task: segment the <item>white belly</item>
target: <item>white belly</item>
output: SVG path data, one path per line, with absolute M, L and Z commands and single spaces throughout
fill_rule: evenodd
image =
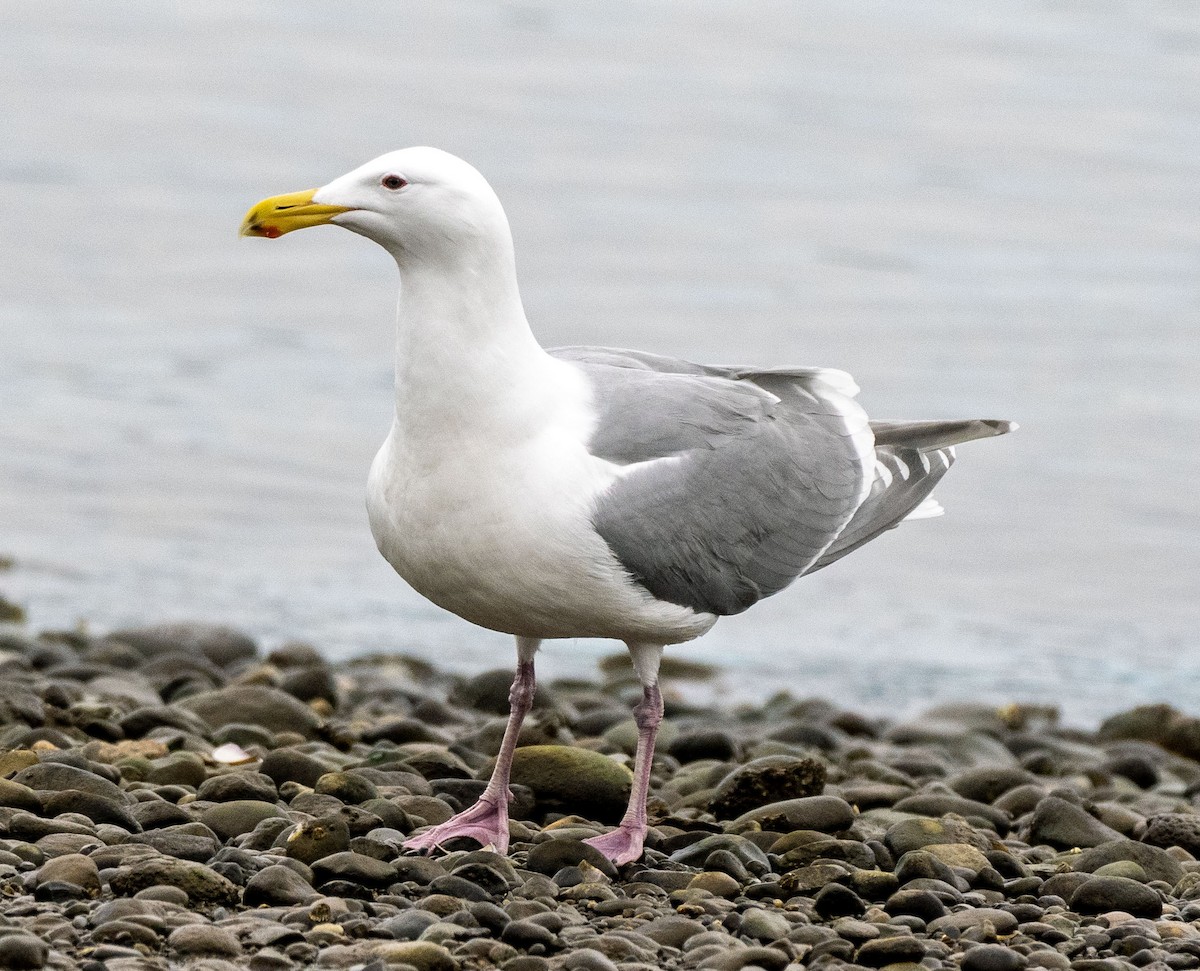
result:
M 632 581 L 590 523 L 594 499 L 616 476 L 617 468 L 588 454 L 569 425 L 546 427 L 533 437 L 501 446 L 493 439 L 446 446 L 439 441 L 416 441 L 396 427 L 377 455 L 369 479 L 368 508 L 372 531 L 381 553 L 405 580 L 429 600 L 480 626 L 528 637 L 551 638 L 587 636 L 674 644 L 697 636 L 713 626 L 715 616 L 658 600 Z

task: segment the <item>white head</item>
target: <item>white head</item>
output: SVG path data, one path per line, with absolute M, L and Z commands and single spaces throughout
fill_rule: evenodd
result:
M 477 170 L 457 157 L 435 148 L 415 147 L 384 154 L 318 189 L 264 199 L 250 210 L 242 224 L 241 235 L 277 237 L 294 230 L 327 223 L 343 227 L 375 241 L 392 253 L 401 267 L 419 261 L 457 262 L 480 257 L 481 250 L 511 251 L 511 240 L 507 220 L 497 196 Z

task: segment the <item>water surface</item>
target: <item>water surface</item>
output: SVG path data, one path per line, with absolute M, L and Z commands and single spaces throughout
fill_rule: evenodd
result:
M 842 366 L 859 379 L 864 404 L 875 417 L 987 416 L 1020 420 L 1020 434 L 967 446 L 939 492 L 948 516 L 901 529 L 677 651 L 726 665 L 725 689 L 750 698 L 784 687 L 873 708 L 909 710 L 946 697 L 1053 699 L 1084 721 L 1141 700 L 1165 698 L 1200 711 L 1200 515 L 1197 510 L 1200 337 L 1200 29 L 1192 3 L 1047 0 L 999 5 L 972 0 L 787 3 L 553 2 L 97 4 L 25 0 L 0 6 L 0 549 L 18 560 L 0 588 L 27 606 L 34 627 L 191 617 L 232 621 L 270 642 L 300 636 L 336 654 L 402 648 L 467 668 L 508 660 L 507 638 L 472 629 L 409 592 L 374 551 L 361 501 L 367 467 L 389 424 L 395 269 L 384 252 L 351 234 L 322 229 L 273 243 L 235 238 L 242 212 L 261 196 L 318 185 L 390 148 L 433 143 L 471 159 L 497 187 L 514 225 L 526 309 L 542 342 L 623 344 L 705 361 Z M 607 645 L 577 642 L 547 648 L 545 673 L 586 671 Z

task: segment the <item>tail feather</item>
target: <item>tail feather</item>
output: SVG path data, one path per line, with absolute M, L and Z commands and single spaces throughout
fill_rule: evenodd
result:
M 916 421 L 872 420 L 870 424 L 877 446 L 893 446 L 920 450 L 941 448 L 979 439 L 1003 435 L 1018 428 L 1016 423 L 1003 420 L 971 419 L 967 420 Z

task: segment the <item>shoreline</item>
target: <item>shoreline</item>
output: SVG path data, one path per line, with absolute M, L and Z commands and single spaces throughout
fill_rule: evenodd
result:
M 505 967 L 514 971 L 626 968 L 943 967 L 968 971 L 1188 969 L 1200 966 L 1200 721 L 1162 705 L 1130 709 L 1093 730 L 1060 727 L 1053 708 L 961 702 L 898 721 L 780 692 L 762 705 L 712 711 L 675 690 L 678 676 L 705 677 L 704 667 L 676 659 L 663 669 L 667 711 L 651 788 L 651 833 L 643 860 L 618 869 L 579 841 L 616 822 L 628 791 L 635 681 L 618 661 L 603 660 L 596 677 L 544 682 L 519 748 L 508 858 L 466 844 L 429 858 L 401 854 L 404 836 L 467 806 L 481 790 L 503 726 L 511 669 L 452 675 L 417 657 L 378 656 L 333 663 L 298 641 L 264 652 L 245 634 L 212 624 L 165 624 L 100 634 L 0 631 L 0 967 L 154 970 L 202 960 L 204 969 Z

